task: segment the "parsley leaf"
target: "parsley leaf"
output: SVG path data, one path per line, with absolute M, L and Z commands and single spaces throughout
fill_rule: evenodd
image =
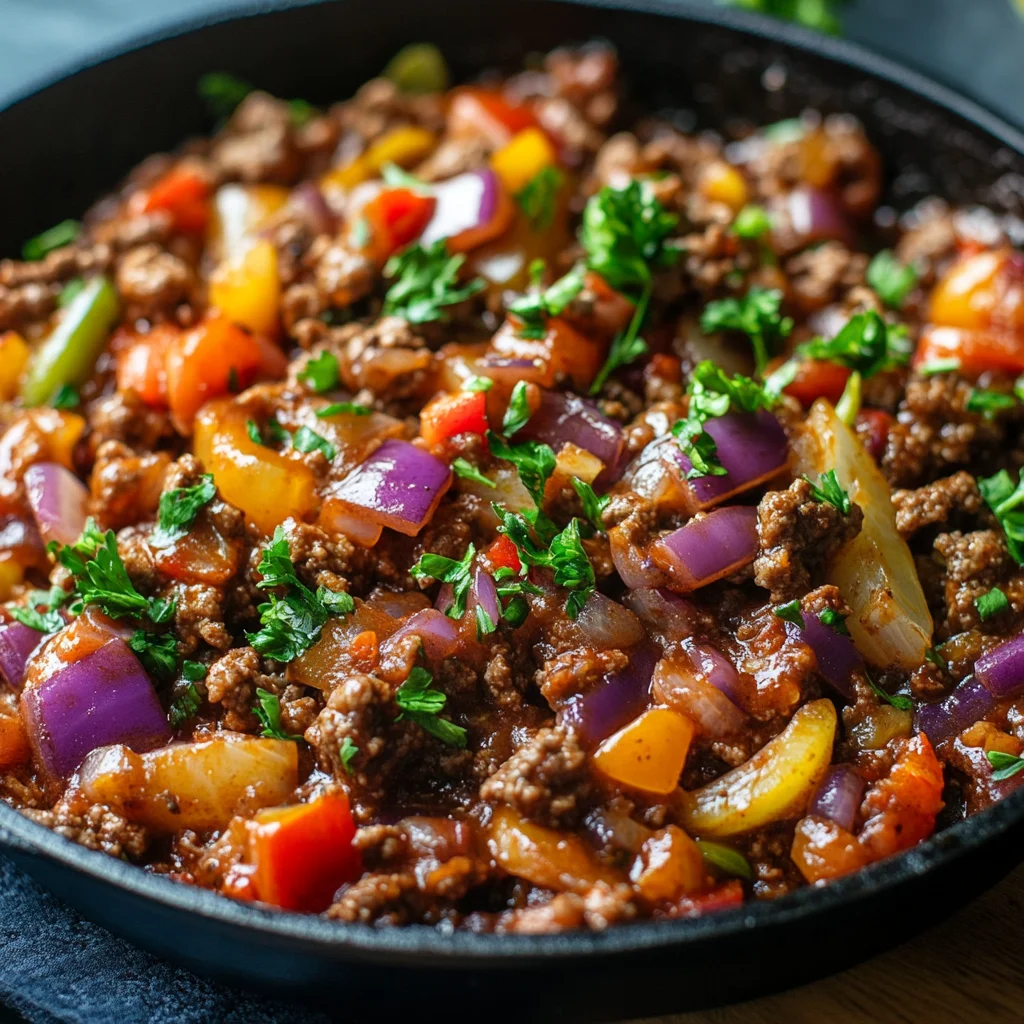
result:
M 852 505 L 848 492 L 844 489 L 838 480 L 835 469 L 822 473 L 817 484 L 804 474 L 803 479 L 810 485 L 812 498 L 816 501 L 830 504 L 836 508 L 844 515 L 849 515 Z
M 359 752 L 359 747 L 354 742 L 350 736 L 346 735 L 343 739 L 339 750 L 342 766 L 345 772 L 349 775 L 353 774 L 352 762 Z
M 517 332 L 521 338 L 539 340 L 545 336 L 547 329 L 547 319 L 561 315 L 584 286 L 585 267 L 578 265 L 546 289 L 536 288 L 510 302 L 507 307 L 508 311 L 523 322 Z
M 16 621 L 43 634 L 51 634 L 63 628 L 65 621 L 59 610 L 69 595 L 61 588 L 54 586 L 48 591 L 34 591 L 30 594 L 26 605 L 8 605 L 7 610 Z
M 140 660 L 149 673 L 163 680 L 172 679 L 177 672 L 178 650 L 177 638 L 171 633 L 154 633 L 139 629 L 134 632 L 127 642 L 130 649 L 138 655 Z
M 58 410 L 70 410 L 76 408 L 80 403 L 80 396 L 78 391 L 72 384 L 64 383 L 55 394 L 50 403 L 51 407 Z
M 166 491 L 161 495 L 159 503 L 158 524 L 150 536 L 150 546 L 154 548 L 165 548 L 186 535 L 193 524 L 200 510 L 215 497 L 216 488 L 212 474 L 203 474 L 196 485 Z
M 322 452 L 326 459 L 331 463 L 337 455 L 337 450 L 333 444 L 328 441 L 322 436 L 306 426 L 302 426 L 293 434 L 292 443 L 295 450 L 304 453 L 316 451 Z
M 665 209 L 648 186 L 633 178 L 625 187 L 618 189 L 607 185 L 588 200 L 584 209 L 579 239 L 586 255 L 586 264 L 616 290 L 637 293 L 646 289 L 652 282 L 652 270 L 673 265 L 679 258 L 679 249 L 668 244 L 668 238 L 678 225 L 678 217 Z
M 178 728 L 197 714 L 203 699 L 199 691 L 193 683 L 189 682 L 187 687 L 171 704 L 169 710 L 169 721 L 172 728 Z
M 337 388 L 340 383 L 338 359 L 331 352 L 325 351 L 318 356 L 309 359 L 302 370 L 298 375 L 299 380 L 304 381 L 315 393 L 323 393 Z
M 534 231 L 543 231 L 550 227 L 554 218 L 557 193 L 564 183 L 566 177 L 557 167 L 549 165 L 542 169 L 514 196 Z
M 946 668 L 946 662 L 939 650 L 935 647 L 929 647 L 925 653 L 925 660 L 936 667 L 942 669 Z
M 1010 603 L 1005 593 L 998 587 L 994 587 L 986 593 L 978 596 L 973 602 L 978 611 L 980 617 L 983 622 L 1005 611 L 1010 609 Z
M 622 366 L 628 365 L 645 354 L 649 350 L 646 341 L 638 335 L 646 314 L 651 294 L 651 285 L 647 284 L 643 292 L 628 326 L 625 330 L 618 333 L 612 341 L 606 361 L 592 383 L 590 390 L 590 395 L 596 395 L 601 391 L 610 375 Z
M 729 298 L 709 303 L 705 308 L 701 317 L 701 329 L 706 335 L 725 330 L 739 331 L 747 335 L 752 344 L 757 374 L 762 374 L 770 358 L 776 351 L 779 341 L 788 336 L 793 326 L 792 318 L 781 316 L 782 292 L 754 287 L 742 299 Z
M 462 386 L 462 390 L 475 393 L 490 391 L 494 384 L 494 382 L 491 378 L 479 376 L 475 376 L 463 382 Z
M 572 484 L 581 502 L 583 509 L 586 518 L 596 531 L 601 532 L 605 531 L 602 515 L 604 510 L 611 500 L 610 495 L 597 496 L 591 484 L 573 476 Z
M 417 563 L 409 571 L 414 579 L 432 579 L 451 585 L 453 594 L 452 602 L 446 613 L 451 619 L 460 619 L 465 613 L 469 591 L 472 581 L 472 563 L 476 553 L 475 546 L 470 542 L 462 559 L 458 561 L 444 556 L 432 553 L 424 553 Z
M 484 636 L 493 633 L 497 628 L 496 624 L 480 603 L 475 608 L 476 631 L 477 639 L 480 640 Z
M 1002 470 L 989 478 L 978 478 L 977 483 L 983 497 L 995 515 L 1003 529 L 1010 554 L 1018 564 L 1024 565 L 1024 507 L 1024 478 L 1015 486 L 1007 470 Z
M 778 618 L 795 624 L 802 628 L 805 628 L 805 621 L 801 609 L 801 603 L 797 598 L 787 603 L 777 606 L 773 610 L 773 615 Z
M 471 297 L 484 287 L 483 279 L 477 278 L 459 288 L 457 280 L 459 272 L 465 261 L 464 254 L 448 255 L 446 240 L 440 239 L 425 248 L 418 242 L 389 259 L 384 269 L 385 276 L 396 279 L 386 293 L 383 308 L 384 314 L 402 317 L 412 325 L 449 319 L 443 307 L 457 304 Z
M 933 360 L 916 368 L 916 372 L 921 376 L 932 376 L 940 373 L 955 372 L 959 370 L 961 365 L 960 360 L 954 357 Z
M 986 757 L 993 769 L 992 777 L 993 781 L 1005 781 L 1024 769 L 1024 758 L 993 750 L 986 753 Z
M 227 119 L 236 108 L 253 90 L 253 86 L 234 75 L 226 72 L 212 72 L 202 75 L 198 83 L 198 93 L 206 103 L 212 115 L 218 119 Z
M 706 840 L 695 840 L 699 849 L 704 862 L 712 867 L 729 875 L 746 879 L 753 880 L 753 871 L 748 861 L 741 853 L 730 846 Z
M 820 622 L 841 635 L 849 636 L 849 631 L 846 625 L 846 620 L 844 616 L 834 609 L 830 608 L 825 608 L 818 616 Z
M 491 454 L 498 458 L 511 462 L 516 466 L 522 483 L 533 499 L 538 510 L 542 508 L 546 483 L 556 467 L 556 458 L 552 448 L 545 443 L 532 440 L 510 443 L 494 431 L 489 430 L 486 436 Z
M 894 309 L 899 309 L 917 282 L 918 276 L 913 266 L 901 263 L 890 250 L 883 250 L 875 255 L 868 267 L 866 274 L 867 283 L 874 290 L 885 305 Z
M 316 417 L 322 419 L 344 414 L 360 416 L 367 416 L 372 413 L 372 409 L 367 406 L 353 402 L 342 401 L 329 404 L 316 412 Z
M 490 488 L 495 488 L 496 484 L 463 457 L 458 457 L 452 461 L 451 466 L 452 470 L 457 477 L 469 480 Z
M 252 709 L 262 726 L 262 737 L 284 740 L 300 741 L 303 737 L 285 732 L 281 719 L 280 701 L 278 696 L 262 688 L 257 687 L 256 692 L 257 702 Z
M 716 441 L 703 429 L 704 419 L 692 415 L 673 424 L 671 431 L 679 446 L 690 462 L 691 467 L 687 472 L 687 479 L 694 479 L 705 476 L 724 476 L 727 472 L 718 459 Z
M 447 703 L 447 696 L 442 692 L 433 688 L 432 674 L 420 666 L 415 666 L 398 689 L 395 696 L 396 703 L 401 711 L 397 720 L 408 719 L 448 745 L 463 749 L 467 746 L 467 734 L 464 728 L 444 719 L 437 717 Z
M 772 226 L 770 217 L 763 206 L 750 204 L 742 208 L 736 216 L 731 226 L 732 233 L 741 238 L 752 240 L 757 239 L 770 232 Z
M 25 242 L 22 247 L 22 258 L 27 261 L 37 261 L 42 259 L 50 252 L 70 244 L 77 240 L 82 231 L 82 224 L 75 220 L 68 219 L 46 230 Z
M 1017 406 L 1017 399 L 1012 395 L 991 390 L 975 388 L 971 390 L 965 405 L 967 411 L 982 414 L 986 419 L 993 420 L 998 412 Z
M 532 415 L 527 384 L 523 381 L 518 381 L 514 386 L 502 423 L 502 433 L 507 436 L 512 436 L 524 427 Z
M 903 695 L 891 695 L 875 682 L 871 675 L 865 671 L 865 675 L 870 686 L 873 691 L 880 700 L 899 710 L 911 710 L 913 707 L 913 702 L 910 697 Z
M 200 662 L 186 659 L 182 663 L 181 669 L 183 678 L 189 682 L 196 682 L 204 679 L 207 674 L 207 669 L 205 665 Z
M 252 419 L 248 419 L 246 423 L 246 431 L 249 438 L 253 443 L 261 445 L 264 443 L 262 435 L 259 426 L 256 421 Z

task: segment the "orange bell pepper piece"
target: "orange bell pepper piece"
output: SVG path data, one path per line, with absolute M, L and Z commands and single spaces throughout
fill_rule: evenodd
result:
M 262 239 L 255 242 L 239 260 L 221 262 L 211 277 L 209 289 L 210 304 L 230 320 L 258 334 L 274 335 L 278 328 L 281 291 L 277 250 L 269 240 Z
M 817 398 L 825 398 L 834 404 L 838 402 L 843 393 L 851 373 L 850 369 L 828 361 L 806 360 L 801 365 L 794 380 L 784 389 L 785 393 L 795 398 L 806 407 L 810 407 Z
M 260 900 L 288 910 L 320 912 L 329 906 L 337 889 L 345 883 L 355 880 L 361 872 L 361 857 L 352 844 L 356 829 L 347 798 L 341 792 L 330 792 L 307 804 L 261 810 L 256 814 L 249 841 L 249 856 L 255 867 L 254 884 Z
M 21 379 L 29 359 L 30 349 L 24 338 L 15 331 L 7 331 L 0 335 L 0 401 L 12 401 L 19 393 Z
M 175 231 L 187 234 L 199 234 L 205 231 L 211 217 L 210 186 L 206 179 L 194 169 L 184 164 L 174 168 L 158 180 L 131 204 L 139 212 L 167 211 L 171 215 Z
M 420 433 L 430 447 L 438 446 L 446 439 L 462 433 L 484 434 L 488 428 L 486 413 L 486 395 L 482 392 L 464 392 L 456 394 L 440 396 L 432 401 L 422 410 L 420 418 Z
M 409 245 L 423 232 L 435 211 L 436 201 L 433 197 L 422 195 L 406 188 L 384 189 L 364 206 L 361 215 L 369 228 L 370 238 L 367 246 L 371 257 L 380 263 L 384 263 L 390 256 Z
M 110 347 L 117 352 L 116 382 L 118 391 L 132 390 L 148 405 L 154 408 L 167 408 L 167 387 L 166 372 L 167 354 L 170 347 L 182 334 L 181 329 L 169 324 L 155 325 L 147 334 L 119 330 Z
M 692 720 L 669 708 L 655 706 L 604 741 L 594 754 L 594 765 L 601 773 L 619 783 L 642 791 L 664 795 L 673 792 L 677 787 L 694 732 Z
M 1014 374 L 1024 373 L 1024 336 L 1002 331 L 961 329 L 953 327 L 930 327 L 924 331 L 918 345 L 913 364 L 917 370 L 931 363 L 956 360 L 961 371 L 970 375 L 999 370 Z
M 530 360 L 536 367 L 524 372 L 523 377 L 546 387 L 553 387 L 559 375 L 563 374 L 571 378 L 575 387 L 580 390 L 586 390 L 594 380 L 604 360 L 604 346 L 583 335 L 567 320 L 561 317 L 548 319 L 546 335 L 541 339 L 525 339 L 519 336 L 520 323 L 510 316 L 491 340 L 491 353 L 513 360 Z
M 699 189 L 702 195 L 709 200 L 722 203 L 737 212 L 748 202 L 749 192 L 745 179 L 736 168 L 722 160 L 716 160 L 707 166 L 700 176 Z

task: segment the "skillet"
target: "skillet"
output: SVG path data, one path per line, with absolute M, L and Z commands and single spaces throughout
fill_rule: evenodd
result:
M 956 94 L 850 44 L 745 14 L 650 0 L 587 3 L 540 0 L 446 0 L 442 7 L 409 0 L 336 0 L 327 4 L 253 2 L 145 40 L 0 103 L 0 253 L 16 252 L 23 238 L 86 207 L 141 158 L 210 128 L 194 85 L 205 71 L 227 69 L 280 95 L 325 102 L 350 94 L 405 42 L 424 39 L 441 45 L 458 79 L 492 66 L 517 67 L 526 53 L 599 36 L 617 45 L 632 98 L 648 109 L 678 109 L 682 125 L 732 130 L 796 115 L 807 106 L 861 118 L 888 167 L 887 202 L 900 210 L 931 193 L 1024 219 L 1024 135 Z M 69 842 L 0 804 L 0 843 L 17 863 L 91 918 L 162 955 L 206 973 L 328 1002 L 348 1013 L 410 1011 L 427 1020 L 473 1003 L 491 1019 L 612 1018 L 697 1008 L 761 995 L 845 967 L 903 939 L 977 895 L 1019 860 L 1024 828 L 1023 790 L 990 810 L 945 830 L 913 850 L 828 886 L 690 921 L 637 924 L 607 931 L 531 937 L 446 934 L 422 927 L 379 930 L 261 909 L 168 881 Z M 515 998 L 494 998 L 508 983 L 515 970 Z

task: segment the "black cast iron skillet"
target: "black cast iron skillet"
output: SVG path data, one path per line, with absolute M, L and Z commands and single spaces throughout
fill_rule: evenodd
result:
M 82 210 L 141 158 L 210 128 L 194 90 L 200 73 L 225 68 L 282 95 L 324 102 L 349 95 L 407 41 L 430 40 L 441 45 L 457 76 L 471 77 L 484 67 L 519 67 L 525 54 L 600 35 L 617 45 L 632 98 L 647 109 L 679 109 L 683 123 L 728 130 L 797 115 L 805 107 L 857 115 L 881 150 L 889 173 L 888 202 L 902 209 L 929 193 L 1023 215 L 1024 135 L 950 91 L 852 45 L 759 18 L 650 0 L 601 4 L 467 0 L 422 4 L 407 0 L 345 0 L 326 4 L 251 3 L 207 23 L 187 25 L 34 90 L 0 113 L 0 253 L 15 253 L 23 238 Z M 696 920 L 619 927 L 604 933 L 496 937 L 412 928 L 376 930 L 261 909 L 168 881 L 73 844 L 0 804 L 0 838 L 14 860 L 88 916 L 148 948 L 201 971 L 322 999 L 350 1014 L 360 1008 L 503 1018 L 632 1017 L 734 1001 L 792 985 L 853 963 L 903 939 L 975 896 L 1017 862 L 1024 829 L 1024 791 L 939 835 L 910 852 L 827 886 Z

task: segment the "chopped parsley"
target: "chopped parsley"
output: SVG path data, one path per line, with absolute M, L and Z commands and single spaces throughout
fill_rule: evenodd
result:
M 706 864 L 728 875 L 743 878 L 749 880 L 753 880 L 753 871 L 748 861 L 740 852 L 729 846 L 715 842 L 698 839 L 696 841 L 702 857 Z
M 199 80 L 197 90 L 200 96 L 206 103 L 211 115 L 219 120 L 227 119 L 255 87 L 229 72 L 212 72 L 203 75 Z
M 7 610 L 16 621 L 41 633 L 48 634 L 56 632 L 64 626 L 65 622 L 60 610 L 68 596 L 62 588 L 55 586 L 48 591 L 31 591 L 26 605 L 8 605 Z
M 986 757 L 993 769 L 992 780 L 998 782 L 1005 781 L 1024 769 L 1024 758 L 993 750 L 986 753 Z
M 56 392 L 50 403 L 51 407 L 58 410 L 70 410 L 76 408 L 80 403 L 80 394 L 73 384 L 65 383 Z
M 514 197 L 534 231 L 543 231 L 550 227 L 554 219 L 557 195 L 565 180 L 564 174 L 555 166 L 546 166 L 539 171 Z
M 189 682 L 187 686 L 180 695 L 172 701 L 169 710 L 169 721 L 172 728 L 178 728 L 188 721 L 196 716 L 202 704 L 203 698 L 193 682 Z
M 279 697 L 273 693 L 257 686 L 256 693 L 257 700 L 252 709 L 262 726 L 261 732 L 263 737 L 284 740 L 300 741 L 302 737 L 298 735 L 289 734 L 284 729 L 281 718 L 281 710 Z
M 263 445 L 264 441 L 258 423 L 252 419 L 248 419 L 246 423 L 246 431 L 249 438 L 252 442 L 259 445 Z
M 479 376 L 475 376 L 463 382 L 462 386 L 462 390 L 474 393 L 485 392 L 490 391 L 495 382 L 490 378 Z
M 738 331 L 747 335 L 752 345 L 757 373 L 762 375 L 769 360 L 776 352 L 779 342 L 788 336 L 793 326 L 792 318 L 781 316 L 782 293 L 778 290 L 753 287 L 740 299 L 730 298 L 711 302 L 705 307 L 701 319 L 701 329 L 706 335 L 725 330 Z
M 1024 478 L 1015 485 L 1007 470 L 1002 470 L 989 478 L 978 478 L 977 483 L 983 497 L 995 515 L 1004 532 L 1009 553 L 1018 564 L 1024 565 L 1024 507 Z
M 277 444 L 293 447 L 297 451 L 304 454 L 319 450 L 329 462 L 337 457 L 337 448 L 324 437 L 306 426 L 299 427 L 293 434 L 277 420 L 276 415 L 272 415 L 265 424 L 262 433 L 258 424 L 253 420 L 248 420 L 246 426 L 248 436 L 254 443 L 266 446 Z M 334 414 L 329 407 L 319 412 L 321 417 Z M 351 403 L 336 403 L 340 405 L 347 405 Z
M 925 653 L 925 660 L 937 668 L 943 669 L 947 666 L 945 660 L 937 647 L 929 647 Z
M 849 630 L 846 624 L 846 617 L 834 609 L 830 608 L 825 608 L 818 616 L 820 622 L 840 635 L 849 636 Z
M 182 676 L 186 681 L 194 683 L 205 679 L 207 672 L 207 668 L 203 663 L 187 659 L 182 662 L 181 670 Z
M 478 641 L 486 635 L 493 633 L 497 627 L 495 622 L 482 606 L 478 604 L 475 609 L 476 633 Z
M 82 224 L 75 220 L 68 219 L 46 230 L 25 242 L 22 248 L 22 258 L 27 261 L 37 261 L 42 259 L 49 253 L 72 243 L 78 239 L 82 231 Z
M 523 381 L 518 381 L 514 387 L 502 422 L 502 433 L 507 436 L 512 436 L 524 427 L 532 415 L 527 384 Z
M 787 603 L 777 606 L 773 610 L 773 615 L 779 619 L 793 623 L 802 628 L 805 628 L 805 621 L 801 609 L 801 603 L 797 598 Z
M 983 622 L 1009 609 L 1010 603 L 1005 593 L 998 587 L 994 587 L 986 593 L 978 596 L 973 602 Z
M 532 440 L 512 443 L 490 429 L 486 436 L 491 454 L 515 465 L 522 483 L 533 499 L 536 506 L 538 516 L 542 516 L 545 486 L 556 466 L 556 457 L 552 448 L 545 443 Z
M 398 316 L 413 324 L 447 320 L 448 316 L 444 308 L 465 301 L 484 288 L 484 280 L 477 278 L 462 286 L 458 285 L 458 274 L 466 258 L 463 254 L 449 255 L 445 239 L 439 239 L 428 247 L 417 243 L 389 259 L 384 269 L 385 276 L 396 279 L 385 295 L 383 314 Z
M 163 680 L 173 679 L 177 671 L 178 657 L 178 647 L 177 640 L 173 633 L 156 633 L 138 628 L 126 642 L 130 649 L 135 652 L 149 673 Z
M 907 711 L 913 709 L 913 703 L 910 697 L 903 695 L 891 695 L 875 682 L 869 673 L 865 670 L 865 675 L 870 686 L 873 691 L 880 700 L 899 710 Z
M 591 484 L 573 476 L 572 484 L 580 500 L 586 519 L 597 532 L 604 532 L 605 528 L 602 517 L 603 512 L 611 500 L 610 495 L 598 496 L 595 492 Z
M 285 588 L 284 597 L 271 592 L 270 601 L 259 606 L 261 630 L 246 634 L 248 641 L 257 652 L 280 662 L 291 662 L 315 643 L 328 619 L 333 616 L 343 617 L 354 611 L 354 601 L 348 593 L 331 591 L 322 586 L 315 593 L 299 580 L 290 556 L 290 548 L 282 527 L 278 525 L 270 544 L 264 551 L 257 568 L 263 578 L 257 585 L 260 589 Z
M 382 169 L 382 178 L 385 184 L 392 188 L 403 188 L 421 194 L 430 194 L 431 186 L 426 182 L 401 168 L 396 164 L 391 162 L 384 165 Z
M 836 471 L 832 469 L 821 474 L 817 484 L 806 475 L 802 478 L 810 485 L 812 498 L 816 501 L 830 504 L 836 508 L 844 515 L 849 515 L 852 505 L 849 494 L 842 486 L 837 478 Z
M 292 437 L 292 443 L 295 450 L 305 454 L 315 451 L 321 452 L 330 463 L 336 458 L 337 450 L 333 444 L 307 426 L 301 426 Z
M 583 288 L 585 269 L 582 265 L 577 265 L 564 276 L 545 289 L 536 286 L 529 292 L 509 302 L 507 310 L 522 322 L 517 332 L 523 339 L 541 340 L 546 335 L 548 318 L 560 316 Z M 543 262 L 539 261 L 530 268 L 535 277 L 543 276 Z
M 890 250 L 883 250 L 875 255 L 868 267 L 866 274 L 866 281 L 886 306 L 895 309 L 901 308 L 907 296 L 917 283 L 918 275 L 912 266 L 900 262 Z
M 431 673 L 422 667 L 415 666 L 398 689 L 395 696 L 396 703 L 400 710 L 397 720 L 410 720 L 446 744 L 463 750 L 467 744 L 467 734 L 464 728 L 438 716 L 447 703 L 447 696 L 439 690 L 433 688 L 433 679 Z
M 772 226 L 770 217 L 763 206 L 751 204 L 742 208 L 736 216 L 731 226 L 732 233 L 741 238 L 752 240 L 759 239 L 770 231 Z
M 432 579 L 451 585 L 453 597 L 452 602 L 446 613 L 451 619 L 460 619 L 465 612 L 470 588 L 472 583 L 472 565 L 476 552 L 475 546 L 470 542 L 461 560 L 457 561 L 448 557 L 432 553 L 425 553 L 409 571 L 415 580 Z
M 165 548 L 186 535 L 193 524 L 200 510 L 215 498 L 216 488 L 212 474 L 203 474 L 197 484 L 187 487 L 175 488 L 162 494 L 159 501 L 158 524 L 150 536 L 149 545 L 154 548 Z
M 359 752 L 359 747 L 354 742 L 350 736 L 346 735 L 343 739 L 339 751 L 340 759 L 344 770 L 348 775 L 352 775 L 353 771 L 352 762 Z
M 341 415 L 369 416 L 372 412 L 372 409 L 365 405 L 348 401 L 342 401 L 329 404 L 316 412 L 316 416 L 321 419 Z
M 452 461 L 451 466 L 452 470 L 457 477 L 469 480 L 490 488 L 495 488 L 496 484 L 463 457 L 458 457 Z
M 1017 400 L 1014 395 L 991 390 L 975 388 L 971 390 L 964 408 L 970 412 L 979 413 L 989 420 L 993 420 L 998 412 L 1013 408 L 1017 405 Z
M 309 386 L 315 393 L 323 393 L 337 388 L 340 384 L 339 365 L 336 356 L 325 350 L 319 355 L 308 360 L 301 372 L 298 374 L 298 378 Z
M 922 376 L 930 376 L 942 373 L 959 371 L 961 365 L 960 360 L 954 357 L 933 360 L 918 367 L 916 372 Z
M 647 284 L 626 329 L 618 333 L 612 341 L 606 361 L 592 383 L 590 390 L 590 395 L 596 395 L 601 391 L 610 375 L 618 369 L 633 362 L 648 352 L 647 342 L 638 335 L 646 314 L 651 294 L 651 285 Z

